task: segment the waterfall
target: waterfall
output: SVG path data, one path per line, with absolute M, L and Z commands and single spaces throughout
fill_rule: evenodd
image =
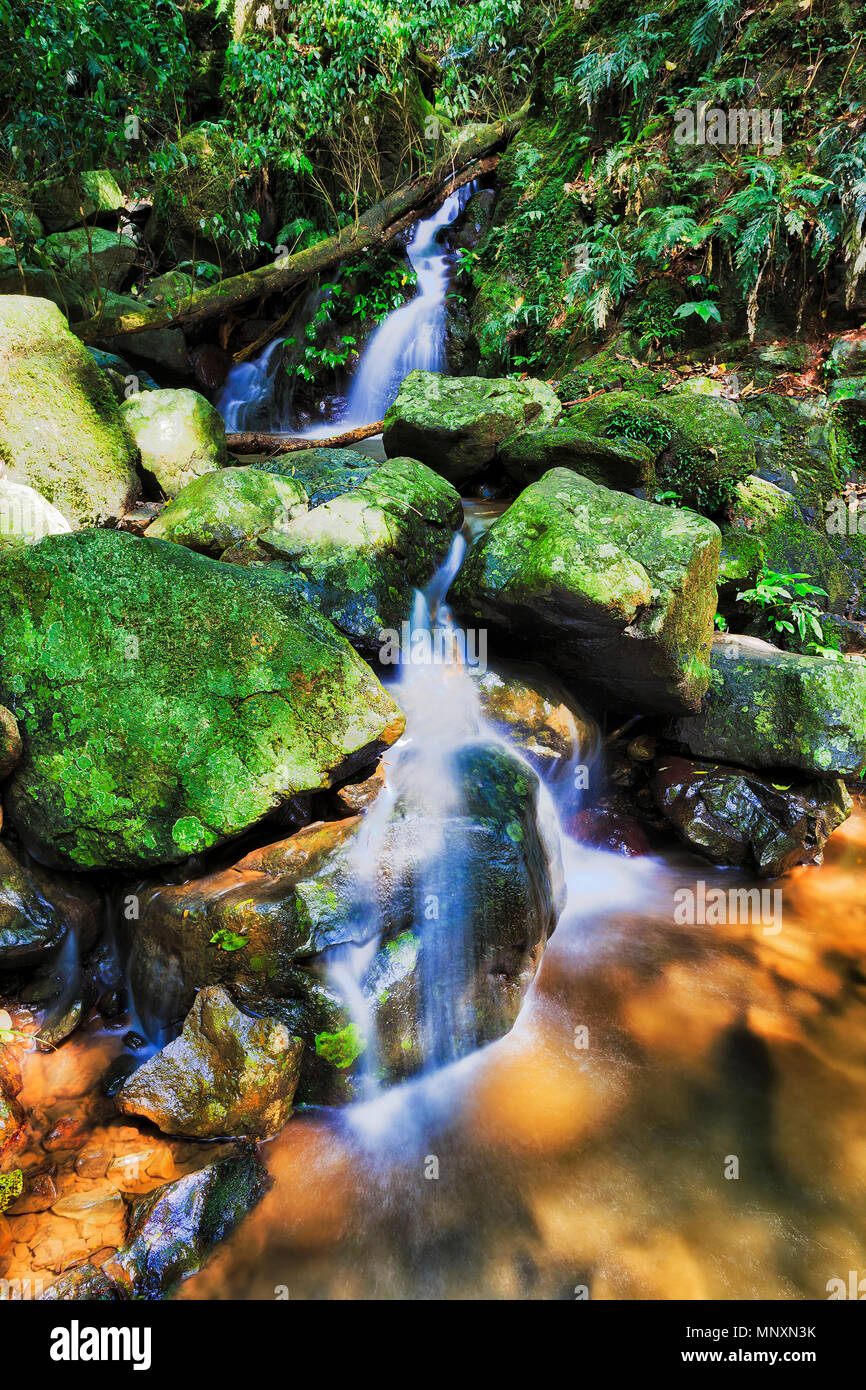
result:
M 407 248 L 408 258 L 417 275 L 418 295 L 393 312 L 379 325 L 366 345 L 349 394 L 345 422 L 346 428 L 355 428 L 381 419 L 396 397 L 401 382 L 412 370 L 443 371 L 445 364 L 445 300 L 449 277 L 449 257 L 438 242 L 439 233 L 459 215 L 474 190 L 475 184 L 469 184 L 452 194 L 431 217 L 417 224 Z
M 477 186 L 471 183 L 451 194 L 432 215 L 416 224 L 407 246 L 407 255 L 417 277 L 417 294 L 390 314 L 375 330 L 363 349 L 342 417 L 311 426 L 302 433 L 313 440 L 380 420 L 396 396 L 401 382 L 413 370 L 443 371 L 445 364 L 445 299 L 449 282 L 450 256 L 439 244 L 439 233 L 456 219 Z M 293 432 L 293 389 L 289 373 L 281 370 L 283 334 L 274 339 L 255 360 L 234 365 L 214 401 L 229 431 Z M 287 336 L 303 345 L 305 329 L 322 299 L 320 290 L 306 297 Z

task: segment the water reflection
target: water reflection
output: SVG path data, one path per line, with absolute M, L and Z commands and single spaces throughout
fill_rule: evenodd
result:
M 180 1296 L 184 1298 L 273 1298 L 278 1285 L 293 1298 L 575 1298 L 585 1287 L 593 1299 L 826 1298 L 828 1280 L 866 1269 L 866 1125 L 862 1097 L 866 1073 L 866 906 L 858 884 L 866 855 L 866 816 L 861 807 L 830 843 L 824 868 L 797 870 L 784 880 L 784 922 L 778 935 L 750 925 L 675 926 L 673 891 L 691 878 L 728 886 L 733 878 L 685 855 L 650 870 L 631 908 L 605 909 L 602 870 L 586 873 L 599 897 L 585 900 L 557 928 L 512 1034 L 452 1067 L 395 1089 L 368 1107 L 298 1116 L 264 1152 L 276 1183 L 259 1209 Z M 601 855 L 612 873 L 631 871 Z

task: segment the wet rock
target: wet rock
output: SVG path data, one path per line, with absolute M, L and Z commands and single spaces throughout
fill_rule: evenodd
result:
M 616 698 L 648 709 L 697 709 L 709 682 L 708 659 L 717 597 L 715 583 L 721 536 L 713 523 L 689 511 L 658 506 L 598 486 L 573 473 L 558 468 L 525 490 L 489 531 L 475 542 L 448 596 L 466 626 L 492 626 L 504 642 L 518 643 L 568 678 L 589 681 Z
M 36 544 L 44 535 L 65 533 L 72 529 L 64 516 L 33 488 L 12 481 L 7 478 L 0 478 L 0 550 L 20 545 Z
M 497 668 L 480 671 L 476 676 L 481 704 L 485 717 L 522 753 L 545 780 L 551 781 L 566 773 L 572 765 L 579 762 L 589 766 L 597 756 L 600 738 L 597 724 L 574 700 L 556 679 L 537 667 L 512 663 L 498 663 Z
M 339 807 L 352 814 L 356 814 L 369 810 L 385 786 L 386 770 L 384 765 L 381 761 L 369 775 L 350 780 L 335 790 L 334 797 Z
M 639 857 L 651 853 L 651 847 L 644 831 L 637 822 L 620 812 L 604 808 L 577 811 L 571 818 L 567 827 L 570 833 L 584 845 L 630 857 Z
M 270 557 L 302 580 L 304 594 L 363 652 L 389 662 L 389 633 L 399 633 L 402 624 L 411 618 L 416 589 L 424 587 L 447 555 L 463 516 L 459 493 L 436 473 L 410 458 L 391 458 L 351 492 L 294 517 L 279 529 L 261 533 L 256 543 Z
M 0 706 L 0 780 L 3 780 L 10 775 L 19 761 L 23 750 L 23 745 L 17 721 L 10 711 L 4 706 Z
M 101 1269 L 89 1262 L 67 1271 L 41 1295 L 41 1301 L 123 1301 L 126 1296 L 120 1284 L 107 1276 Z
M 122 1055 L 114 1060 L 104 1072 L 101 1082 L 101 1090 L 103 1095 L 108 1098 L 114 1098 L 120 1091 L 127 1081 L 142 1064 L 142 1059 L 127 1055 Z
M 123 927 L 131 949 L 130 975 L 138 1006 L 163 1020 L 181 1017 L 189 1006 L 192 983 L 222 983 L 245 1007 L 277 1015 L 307 1044 L 300 1098 L 331 1102 L 351 1096 L 345 1082 L 369 1040 L 359 1033 L 329 975 L 330 952 L 351 943 L 362 945 L 381 933 L 384 941 L 362 986 L 369 1000 L 381 1056 L 389 1075 L 407 1075 L 423 1054 L 422 976 L 437 974 L 433 953 L 454 932 L 449 958 L 459 1017 L 467 1016 L 466 1047 L 501 1035 L 511 1024 L 562 905 L 562 868 L 553 831 L 542 815 L 537 774 L 501 747 L 481 744 L 461 750 L 454 769 L 460 809 L 432 814 L 428 800 L 419 794 L 398 796 L 375 853 L 356 842 L 362 819 L 307 827 L 288 839 L 249 854 L 230 870 L 176 886 L 138 888 L 139 917 Z M 431 921 L 433 911 L 442 925 L 430 938 L 421 933 L 417 951 L 392 953 L 389 943 Z M 385 982 L 397 969 L 403 981 L 398 992 Z
M 214 392 L 222 386 L 232 365 L 231 355 L 215 344 L 201 344 L 190 353 L 190 360 L 196 380 L 203 389 L 209 392 Z
M 506 471 L 520 487 L 539 480 L 550 469 L 563 468 L 576 472 L 598 484 L 623 491 L 654 487 L 654 452 L 643 443 L 631 439 L 608 440 L 582 431 L 571 425 L 561 424 L 553 428 L 527 430 L 517 435 L 501 447 L 500 458 Z
M 742 865 L 754 868 L 760 877 L 776 877 L 798 864 L 821 864 L 825 841 L 850 815 L 851 801 L 841 780 L 784 784 L 735 768 L 691 761 L 672 756 L 666 759 L 651 781 L 656 803 L 682 840 L 690 847 L 719 865 Z
M 186 484 L 148 528 L 147 535 L 151 538 L 167 540 L 215 557 L 263 532 L 282 529 L 295 517 L 308 509 L 306 495 L 299 483 L 267 474 L 253 468 L 237 467 L 207 473 Z
M 723 760 L 754 768 L 792 768 L 816 777 L 855 776 L 866 766 L 866 665 L 784 652 L 756 638 L 719 633 L 712 644 L 712 682 L 700 713 L 677 721 L 674 736 L 698 757 Z
M 109 383 L 86 349 L 68 329 L 60 310 L 48 301 L 18 295 L 0 297 L 0 464 L 5 464 L 8 480 L 33 487 L 74 526 L 91 526 L 131 509 L 140 495 L 136 447 L 123 422 Z
M 129 951 L 130 984 L 139 1007 L 160 1022 L 180 1022 L 191 1009 L 197 986 L 213 984 L 227 985 L 249 1007 L 263 1013 L 272 998 L 291 996 L 297 983 L 296 957 L 303 958 L 353 934 L 347 908 L 352 884 L 342 850 L 349 845 L 362 821 L 358 818 L 305 827 L 292 836 L 246 855 L 231 867 L 174 885 L 142 883 L 131 891 L 136 915 L 120 923 L 125 946 Z
M 121 407 L 123 418 L 141 453 L 142 464 L 154 477 L 165 495 L 173 499 L 192 481 L 223 466 L 227 460 L 224 424 L 216 409 L 203 396 L 186 388 L 174 390 L 145 391 L 131 397 Z
M 127 1297 L 151 1300 L 166 1298 L 182 1280 L 200 1268 L 214 1248 L 229 1236 L 261 1198 L 270 1183 L 265 1168 L 253 1150 L 243 1150 L 158 1189 L 134 1204 L 130 1213 L 128 1242 L 103 1268 L 105 1277 L 115 1280 Z
M 0 1042 L 0 1160 L 14 1149 L 23 1134 L 25 1115 L 24 1110 L 18 1099 L 22 1088 L 22 1082 L 20 1066 L 11 1049 Z
M 0 845 L 0 971 L 34 967 L 56 954 L 72 929 L 82 949 L 86 950 L 96 941 L 102 926 L 102 896 L 88 885 L 57 876 L 35 866 L 26 867 L 17 861 L 4 845 Z
M 221 1137 L 268 1138 L 279 1132 L 292 1115 L 292 1102 L 299 1076 L 302 1041 L 291 1036 L 285 1024 L 275 1017 L 252 1018 L 240 1012 L 224 989 L 212 987 L 200 990 L 180 1036 L 136 1071 L 116 1097 L 117 1108 L 124 1114 L 139 1115 L 154 1122 L 164 1133 L 207 1139 Z
M 542 381 L 440 376 L 436 373 L 413 371 L 403 382 L 396 400 L 387 413 L 384 425 L 383 444 L 389 457 L 404 455 L 420 460 L 458 486 L 475 475 L 494 459 L 500 446 L 519 430 L 533 424 L 541 428 L 557 424 L 562 408 L 553 390 Z
M 45 252 L 60 274 L 67 277 L 82 294 L 98 292 L 101 286 L 116 293 L 125 286 L 138 259 L 137 247 L 132 239 L 100 228 L 77 228 L 48 236 L 45 241 Z
M 632 440 L 645 444 L 654 454 L 659 489 L 676 493 L 686 505 L 714 511 L 727 501 L 737 483 L 755 470 L 755 444 L 734 403 L 714 397 L 672 393 L 649 401 L 634 391 L 607 392 L 568 411 L 567 422 L 584 432 L 615 440 Z
M 49 538 L 0 560 L 0 623 L 4 635 L 0 695 L 21 723 L 26 753 L 6 789 L 5 806 L 24 843 L 46 863 L 69 868 L 135 868 L 178 861 L 230 839 L 304 792 L 327 787 L 372 760 L 401 734 L 404 721 L 397 707 L 345 641 L 279 574 L 222 565 L 183 548 L 113 530 Z
M 362 485 L 383 466 L 381 462 L 349 449 L 312 448 L 268 459 L 255 460 L 250 466 L 273 475 L 293 480 L 301 485 L 307 494 L 310 509 L 351 492 Z
M 88 170 L 62 178 L 42 181 L 34 186 L 34 206 L 41 220 L 49 232 L 56 232 L 79 226 L 82 221 L 89 222 L 102 216 L 117 213 L 124 205 L 124 196 L 110 170 Z

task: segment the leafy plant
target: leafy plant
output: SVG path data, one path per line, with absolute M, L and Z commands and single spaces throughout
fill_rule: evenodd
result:
M 246 946 L 248 942 L 246 937 L 227 928 L 220 928 L 211 936 L 209 944 L 215 945 L 220 949 L 229 953 L 234 952 Z
M 753 588 L 737 593 L 737 600 L 762 612 L 775 632 L 790 639 L 794 638 L 811 647 L 824 644 L 824 633 L 819 610 L 812 596 L 826 596 L 826 590 L 812 582 L 812 577 L 805 573 L 787 573 L 774 571 L 765 565 L 760 571 Z

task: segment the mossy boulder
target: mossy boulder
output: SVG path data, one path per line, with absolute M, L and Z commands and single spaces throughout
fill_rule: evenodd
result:
M 168 249 L 176 262 L 190 257 L 203 256 L 226 263 L 234 260 L 231 239 L 217 230 L 223 219 L 230 215 L 235 199 L 235 189 L 244 172 L 234 159 L 230 135 L 212 125 L 202 125 L 185 132 L 177 142 L 178 157 L 173 167 L 163 172 L 147 236 L 154 244 Z
M 792 768 L 816 777 L 857 776 L 866 766 L 866 663 L 787 653 L 758 639 L 721 633 L 714 640 L 711 659 L 712 681 L 699 715 L 678 720 L 673 733 L 697 757 L 717 759 L 752 768 Z
M 370 457 L 349 449 L 311 448 L 268 459 L 250 460 L 250 466 L 266 473 L 296 481 L 306 492 L 311 509 L 353 491 L 362 484 L 382 466 L 381 462 Z
M 68 329 L 60 310 L 47 300 L 4 295 L 0 299 L 0 460 L 10 481 L 31 486 L 56 507 L 73 526 L 94 525 L 131 509 L 142 493 L 137 468 L 138 450 L 127 429 L 110 386 L 86 349 Z
M 76 322 L 90 315 L 90 297 L 84 293 L 67 278 L 46 265 L 34 265 L 24 261 L 20 264 L 9 248 L 0 248 L 0 297 L 8 295 L 25 295 L 30 298 L 45 299 L 57 305 L 66 320 Z
M 142 1065 L 122 1087 L 115 1102 L 121 1113 L 145 1117 L 165 1133 L 200 1138 L 270 1138 L 284 1127 L 292 1113 L 292 1101 L 299 1077 L 302 1041 L 291 1036 L 284 1022 L 272 1017 L 251 1018 L 241 1012 L 221 987 L 201 988 L 178 1038 Z
M 827 533 L 807 523 L 803 508 L 789 492 L 758 476 L 751 476 L 736 486 L 734 497 L 721 526 L 722 544 L 718 584 L 746 588 L 764 564 L 778 573 L 807 573 L 828 593 L 827 606 L 831 611 L 844 612 L 851 600 L 856 587 L 853 577 L 830 542 Z
M 149 1024 L 180 1023 L 191 1007 L 198 985 L 223 985 L 246 1007 L 257 1013 L 267 1012 L 271 1001 L 301 994 L 309 1004 L 307 985 L 294 962 L 354 938 L 359 929 L 350 912 L 352 893 L 349 859 L 352 843 L 362 821 L 354 818 L 310 826 L 238 859 L 228 867 L 201 874 L 171 885 L 149 880 L 130 885 L 127 898 L 135 904 L 135 913 L 120 924 L 137 1004 Z M 302 1034 L 308 1041 L 331 1020 L 316 1013 Z
M 177 546 L 109 530 L 52 537 L 0 559 L 0 697 L 21 724 L 25 753 L 6 791 L 6 807 L 24 843 L 45 863 L 64 867 L 128 869 L 179 860 L 220 844 L 262 820 L 302 792 L 326 787 L 372 760 L 403 731 L 399 709 L 350 647 L 281 574 L 225 566 Z
M 668 755 L 650 784 L 657 804 L 684 843 L 716 864 L 744 866 L 761 877 L 776 877 L 801 864 L 820 864 L 826 839 L 850 816 L 851 800 L 841 780 L 803 781 L 783 785 L 736 767 L 696 762 Z M 782 923 L 766 920 L 763 928 L 778 931 Z M 761 915 L 759 910 L 752 919 L 758 925 Z
M 308 508 L 306 494 L 298 482 L 264 473 L 253 468 L 239 467 L 207 472 L 185 485 L 147 530 L 148 537 L 169 541 L 215 557 L 264 531 L 279 530 Z
M 544 382 L 531 379 L 524 380 L 445 377 L 433 372 L 413 371 L 403 382 L 396 400 L 386 414 L 383 437 L 385 450 L 389 457 L 404 455 L 416 458 L 458 486 L 485 468 L 495 457 L 500 445 L 522 428 L 534 424 L 540 427 L 556 425 L 561 415 L 561 406 L 555 392 Z
M 166 327 L 138 332 L 131 336 L 105 337 L 101 339 L 105 348 L 117 354 L 130 353 L 157 368 L 163 369 L 177 376 L 184 376 L 190 371 L 190 358 L 182 327 Z M 107 319 L 124 314 L 140 314 L 144 306 L 141 299 L 104 289 L 98 296 L 91 299 L 89 306 L 90 315 Z
M 650 448 L 634 439 L 607 440 L 580 430 L 572 425 L 561 425 L 546 429 L 530 429 L 519 434 L 504 444 L 499 455 L 506 472 L 521 487 L 538 480 L 552 468 L 565 468 L 580 474 L 595 483 L 622 491 L 653 488 L 655 479 L 654 454 Z
M 77 228 L 46 237 L 44 244 L 45 253 L 61 275 L 65 277 L 84 295 L 98 293 L 101 288 L 118 293 L 125 287 L 138 260 L 137 247 L 131 239 L 101 228 Z
M 582 431 L 613 440 L 634 440 L 644 444 L 654 452 L 658 490 L 672 492 L 687 505 L 715 514 L 730 498 L 737 483 L 755 470 L 755 444 L 734 403 L 719 398 L 674 392 L 648 400 L 634 391 L 610 392 L 570 409 L 567 422 Z
M 111 216 L 124 206 L 124 196 L 114 175 L 107 169 L 85 171 L 62 178 L 46 180 L 36 184 L 34 188 L 34 206 L 41 220 L 50 233 L 62 231 L 105 216 Z
M 66 533 L 72 529 L 65 517 L 33 488 L 10 480 L 6 477 L 0 477 L 0 549 L 35 544 L 46 535 Z
M 198 393 L 186 388 L 142 392 L 130 397 L 121 407 L 123 418 L 141 453 L 142 466 L 152 474 L 166 496 L 173 499 L 191 481 L 224 465 L 228 458 L 224 424 L 214 406 Z
M 121 924 L 136 1001 L 149 1019 L 182 1019 L 198 983 L 222 984 L 244 1008 L 281 1018 L 306 1044 L 299 1098 L 326 1102 L 351 1099 L 358 1061 L 374 1040 L 357 1027 L 331 967 L 335 953 L 383 938 L 359 984 L 368 1000 L 376 1049 L 388 1076 L 405 1076 L 429 1057 L 432 1039 L 424 1034 L 425 1001 L 453 932 L 462 931 L 466 946 L 453 963 L 453 991 L 468 1047 L 502 1034 L 513 1022 L 523 993 L 562 905 L 562 869 L 556 837 L 544 814 L 537 775 L 503 747 L 478 742 L 453 754 L 455 804 L 433 808 L 411 761 L 394 772 L 393 804 L 378 831 L 363 834 L 364 817 L 309 826 L 284 840 L 251 852 L 227 868 L 174 886 L 152 881 L 132 889 L 138 916 Z M 407 932 L 417 938 L 410 969 L 403 948 Z M 434 900 L 438 916 L 421 916 Z
M 577 475 L 558 468 L 528 488 L 473 546 L 448 596 L 467 625 L 490 625 L 504 641 L 515 641 L 571 680 L 589 681 L 618 699 L 651 709 L 697 709 L 709 682 L 709 651 L 717 596 L 715 584 L 721 534 L 713 523 L 685 509 L 669 509 L 600 487 Z
M 374 471 L 356 489 L 294 518 L 279 529 L 262 533 L 257 543 L 268 556 L 302 579 L 305 593 L 355 645 L 368 654 L 380 653 L 389 635 L 411 616 L 416 588 L 423 588 L 446 556 L 464 516 L 458 492 L 437 473 L 411 458 L 394 458 Z

